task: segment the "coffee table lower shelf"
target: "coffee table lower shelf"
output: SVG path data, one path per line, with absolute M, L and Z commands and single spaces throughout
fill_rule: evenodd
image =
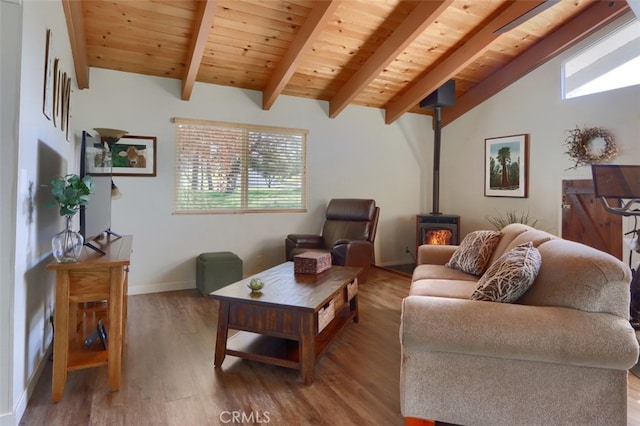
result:
M 313 380 L 313 370 L 318 359 L 346 326 L 352 321 L 357 322 L 357 312 L 349 309 L 336 312 L 336 316 L 320 333 L 315 336 L 313 344 L 313 358 L 310 362 L 311 376 L 310 380 L 305 378 L 303 363 L 300 359 L 301 343 L 297 340 L 272 336 L 246 331 L 240 331 L 228 338 L 226 347 L 225 354 L 245 359 L 293 369 L 300 370 L 302 377 L 306 384 L 311 384 Z

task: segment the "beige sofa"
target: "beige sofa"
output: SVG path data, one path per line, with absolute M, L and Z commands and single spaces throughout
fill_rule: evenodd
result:
M 402 353 L 400 384 L 402 416 L 466 425 L 627 425 L 627 370 L 638 360 L 638 343 L 633 329 L 628 322 L 630 270 L 623 262 L 601 251 L 519 224 L 505 226 L 489 263 L 519 244 L 531 241 L 538 250 L 542 261 L 537 277 L 528 291 L 514 303 L 502 303 L 470 299 L 479 278 L 445 266 L 457 246 L 420 246 L 409 296 L 403 300 L 400 334 Z

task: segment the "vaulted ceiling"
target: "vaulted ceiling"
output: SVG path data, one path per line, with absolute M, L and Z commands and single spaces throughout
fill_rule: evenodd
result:
M 62 0 L 70 36 L 78 88 L 90 88 L 89 68 L 102 68 L 177 79 L 182 81 L 181 99 L 189 101 L 198 82 L 262 91 L 262 109 L 269 110 L 281 94 L 329 101 L 329 117 L 336 117 L 351 104 L 383 109 L 386 123 L 391 123 L 407 112 L 430 114 L 429 110 L 419 108 L 418 102 L 452 78 L 456 85 L 456 105 L 442 111 L 442 124 L 446 125 L 529 72 L 603 26 L 631 10 L 625 1 L 570 0 L 525 1 L 485 0 L 440 0 L 418 1 L 382 0 L 122 0 Z

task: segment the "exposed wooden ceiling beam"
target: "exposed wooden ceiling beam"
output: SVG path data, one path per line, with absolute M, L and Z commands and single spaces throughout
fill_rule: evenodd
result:
M 403 22 L 354 75 L 344 84 L 330 101 L 329 116 L 334 118 L 351 103 L 354 98 L 383 71 L 385 67 L 397 58 L 407 46 L 411 44 L 428 26 L 432 24 L 454 0 L 441 0 L 439 1 L 424 1 L 418 4 Z
M 342 0 L 324 0 L 314 2 L 313 8 L 284 57 L 273 73 L 263 92 L 263 110 L 269 110 L 288 82 L 294 73 L 299 63 L 325 26 L 327 22 L 331 19 Z
M 192 92 L 197 75 L 203 56 L 215 13 L 216 4 L 216 0 L 206 0 L 202 4 L 197 17 L 192 38 L 192 42 L 188 53 L 186 69 L 182 82 L 182 92 L 181 96 L 182 100 L 189 100 Z
M 82 2 L 79 0 L 62 0 L 62 4 L 65 17 L 74 64 L 77 85 L 79 89 L 85 89 L 89 87 L 89 70 L 87 54 L 87 49 L 82 10 Z
M 514 1 L 506 9 L 497 14 L 493 20 L 488 23 L 461 46 L 456 49 L 440 64 L 411 86 L 406 92 L 389 103 L 385 110 L 385 124 L 391 124 L 403 114 L 413 108 L 423 99 L 442 85 L 479 56 L 483 54 L 492 42 L 503 35 L 495 33 L 496 31 L 539 5 L 544 1 Z
M 591 7 L 535 45 L 509 63 L 475 86 L 457 100 L 455 106 L 442 110 L 442 125 L 445 126 L 535 69 L 564 51 L 574 44 L 630 11 L 629 5 L 625 2 L 615 2 L 612 8 L 608 2 L 598 1 Z

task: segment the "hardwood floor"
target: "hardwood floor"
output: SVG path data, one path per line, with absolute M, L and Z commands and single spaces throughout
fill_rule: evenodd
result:
M 217 302 L 192 290 L 130 296 L 121 389 L 118 393 L 108 391 L 106 367 L 70 372 L 62 402 L 51 403 L 51 362 L 46 368 L 37 384 L 20 424 L 26 426 L 51 425 L 194 425 L 256 424 L 269 423 L 276 425 L 404 425 L 399 409 L 399 378 L 400 350 L 398 336 L 401 300 L 408 292 L 409 280 L 408 276 L 373 267 L 367 283 L 360 287 L 360 323 L 350 323 L 317 364 L 315 382 L 309 386 L 302 385 L 297 371 L 238 359 L 227 356 L 221 372 L 213 368 L 213 358 Z M 629 374 L 628 425 L 640 425 L 640 379 Z

